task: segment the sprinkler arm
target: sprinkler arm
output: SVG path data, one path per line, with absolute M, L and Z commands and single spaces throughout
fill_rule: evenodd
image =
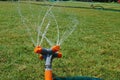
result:
M 61 58 L 62 56 L 62 54 L 58 51 L 60 50 L 60 46 L 56 45 L 57 46 L 54 46 L 50 49 L 43 48 L 40 46 L 35 47 L 34 52 L 41 55 L 38 57 L 42 60 L 43 58 L 45 61 L 45 80 L 53 80 L 52 75 L 52 60 L 55 58 Z

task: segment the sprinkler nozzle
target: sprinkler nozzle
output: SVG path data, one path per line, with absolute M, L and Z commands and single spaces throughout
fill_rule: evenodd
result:
M 40 54 L 42 50 L 41 46 L 37 46 L 34 48 L 34 52 Z
M 56 45 L 52 47 L 52 51 L 55 52 L 56 52 L 60 50 L 60 46 L 58 45 Z
M 62 53 L 60 52 L 58 52 L 57 57 L 60 58 L 62 57 Z
M 43 60 L 44 59 L 42 55 L 40 55 L 39 58 L 41 60 Z

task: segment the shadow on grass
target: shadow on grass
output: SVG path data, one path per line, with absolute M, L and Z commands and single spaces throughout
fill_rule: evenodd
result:
M 92 6 L 88 7 L 76 6 L 66 6 L 58 5 L 46 4 L 36 3 L 32 3 L 34 4 L 44 6 L 52 6 L 59 7 L 72 8 L 78 8 L 89 9 L 93 9 L 100 10 L 109 11 L 120 12 L 120 10 L 118 9 L 105 8 L 102 6 Z
M 102 9 L 108 11 L 120 12 L 120 10 L 107 8 Z
M 102 79 L 90 77 L 79 76 L 77 77 L 57 77 L 52 80 L 102 80 Z

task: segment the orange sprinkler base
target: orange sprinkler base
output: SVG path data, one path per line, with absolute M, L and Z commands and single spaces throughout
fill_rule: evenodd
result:
M 45 70 L 45 80 L 53 80 L 52 77 L 52 70 Z

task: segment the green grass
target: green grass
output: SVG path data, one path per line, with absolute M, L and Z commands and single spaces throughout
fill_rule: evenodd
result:
M 66 27 L 63 26 L 68 25 L 66 24 L 71 25 L 70 19 L 72 18 L 72 19 L 76 18 L 79 22 L 79 24 L 77 28 L 73 33 L 61 46 L 61 52 L 63 53 L 63 57 L 60 59 L 55 59 L 53 63 L 53 72 L 56 76 L 60 77 L 77 76 L 83 76 L 96 77 L 101 78 L 105 80 L 119 80 L 120 78 L 120 24 L 120 12 L 109 11 L 92 9 L 76 8 L 63 8 L 55 7 L 57 8 L 53 8 L 53 11 L 60 27 L 60 36 L 65 31 Z M 24 25 L 22 25 L 21 20 L 16 7 L 15 3 L 5 2 L 0 2 L 0 80 L 43 80 L 44 78 L 44 61 L 40 61 L 37 55 L 33 53 L 34 46 L 29 37 L 26 30 Z M 33 4 L 32 7 L 35 18 L 35 19 L 31 19 L 30 15 L 31 15 L 27 5 L 22 4 L 23 9 L 22 11 L 26 17 L 30 19 L 31 22 L 28 22 L 28 26 L 33 30 L 31 30 L 32 36 L 35 40 L 36 38 L 35 28 L 34 23 L 39 19 L 36 19 L 39 13 L 34 11 L 40 10 L 41 8 L 40 16 L 43 16 L 45 12 L 48 7 L 47 6 L 45 7 Z M 115 3 L 98 3 L 101 5 L 108 8 L 119 9 L 120 11 L 120 5 Z M 83 4 L 88 5 L 89 5 L 89 3 L 77 2 L 79 3 L 73 2 L 67 2 L 63 3 L 59 3 L 62 5 L 74 5 L 79 6 L 80 4 L 84 6 Z M 50 34 L 46 35 L 50 38 L 56 38 L 54 33 L 51 32 L 55 30 L 56 29 L 49 29 Z M 42 46 L 48 46 L 46 42 L 44 42 Z M 54 26 L 54 24 L 50 26 Z M 42 19 L 41 17 L 40 20 Z

